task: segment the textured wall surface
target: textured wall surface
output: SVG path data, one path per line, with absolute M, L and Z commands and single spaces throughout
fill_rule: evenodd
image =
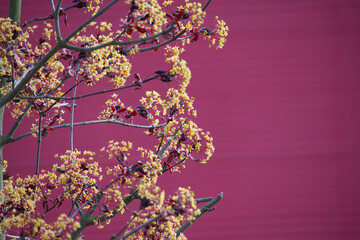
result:
M 229 24 L 230 30 L 228 43 L 222 51 L 207 48 L 207 42 L 199 41 L 192 46 L 186 56 L 193 74 L 190 92 L 196 99 L 199 126 L 212 132 L 215 139 L 216 154 L 207 165 L 190 164 L 181 175 L 168 176 L 160 182 L 170 192 L 179 186 L 191 185 L 199 197 L 214 195 L 222 191 L 226 195 L 215 211 L 203 216 L 188 232 L 189 239 L 268 240 L 341 240 L 360 239 L 360 43 L 360 0 L 303 0 L 215 0 L 208 9 L 209 18 L 219 15 Z M 34 173 L 35 139 L 25 139 L 19 144 L 6 146 L 5 158 L 9 161 L 9 171 L 21 170 L 21 174 Z M 119 128 L 114 132 L 110 126 L 101 128 L 79 129 L 75 141 L 79 149 L 89 149 L 97 147 L 92 139 L 104 138 L 104 142 L 112 138 L 132 137 L 128 130 Z M 44 143 L 41 166 L 45 168 L 54 163 L 53 154 L 68 148 L 54 135 L 48 137 L 49 142 Z M 22 20 L 28 19 L 38 15 L 47 16 L 50 7 L 48 1 L 41 0 L 23 1 Z M 101 102 L 78 102 L 78 120 L 94 117 L 101 109 Z M 135 59 L 137 69 L 146 75 L 156 65 L 149 54 L 143 59 Z M 114 225 L 101 236 L 97 230 L 89 233 L 87 239 L 106 239 L 110 233 L 119 229 Z M 2 4 L 0 12 L 2 17 L 7 16 L 7 1 L 1 0 Z M 112 11 L 105 18 L 116 22 L 118 18 L 116 11 Z M 77 16 L 71 16 L 69 23 L 76 25 Z M 66 137 L 68 132 L 59 130 L 59 134 Z

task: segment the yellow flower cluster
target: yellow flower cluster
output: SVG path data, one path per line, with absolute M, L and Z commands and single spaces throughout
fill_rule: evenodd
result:
M 185 235 L 176 238 L 176 231 L 184 222 L 194 220 L 194 216 L 198 215 L 200 211 L 197 207 L 194 198 L 194 194 L 189 187 L 187 188 L 179 188 L 177 192 L 167 198 L 165 196 L 165 192 L 159 188 L 152 188 L 152 194 L 142 195 L 143 199 L 139 206 L 141 210 L 139 215 L 135 217 L 130 226 L 134 228 L 144 223 L 160 214 L 163 216 L 156 222 L 154 222 L 144 229 L 135 234 L 131 235 L 129 239 L 162 239 L 165 235 L 168 239 L 186 239 Z
M 100 120 L 106 120 L 110 119 L 119 120 L 125 120 L 128 118 L 132 119 L 134 116 L 130 115 L 135 111 L 130 107 L 125 107 L 125 104 L 118 98 L 118 94 L 113 93 L 115 94 L 112 94 L 111 98 L 106 101 L 105 103 L 106 107 L 99 113 L 98 118 Z
M 13 230 L 18 233 L 19 229 L 22 236 L 25 236 L 24 239 L 71 239 L 71 233 L 81 225 L 73 219 L 66 216 L 66 214 L 61 214 L 56 221 L 52 223 L 48 223 L 43 219 L 37 216 L 32 212 L 25 212 L 27 213 L 16 214 L 18 215 L 6 219 L 1 223 L 2 229 L 7 230 L 7 234 Z
M 166 14 L 163 10 L 162 6 L 155 0 L 138 0 L 136 2 L 139 8 L 139 11 L 136 11 L 135 16 L 134 14 L 135 17 L 144 16 L 149 13 L 149 18 L 145 21 L 150 22 L 151 22 L 153 26 L 152 29 L 153 33 L 156 33 L 161 32 L 164 25 L 167 24 L 167 20 L 165 16 Z M 144 24 L 147 22 L 143 21 L 139 23 L 139 27 L 149 28 L 151 29 L 148 25 Z M 144 37 L 141 34 L 140 37 Z
M 115 87 L 121 87 L 125 85 L 126 79 L 130 76 L 131 64 L 126 56 L 122 54 L 119 48 L 115 46 L 109 46 L 87 53 L 83 53 L 76 62 L 79 66 L 78 76 L 85 76 L 89 85 L 91 85 L 105 77 L 110 77 L 109 81 L 113 83 Z M 111 41 L 114 39 L 113 32 L 111 32 L 112 25 L 111 23 L 101 22 L 100 24 L 93 22 L 90 26 L 97 31 L 100 29 L 100 33 L 95 37 L 92 33 L 88 36 L 83 33 L 79 34 L 70 41 L 72 44 L 77 45 L 92 46 Z M 91 31 L 91 28 L 86 30 Z
M 59 168 L 54 167 L 54 171 L 43 171 L 37 176 L 21 178 L 16 178 L 10 177 L 4 180 L 4 189 L 2 193 L 4 204 L 1 204 L 1 229 L 5 228 L 8 234 L 14 232 L 33 239 L 71 239 L 71 233 L 80 226 L 78 222 L 73 219 L 68 217 L 62 213 L 55 222 L 49 223 L 44 220 L 45 213 L 52 208 L 61 206 L 64 198 L 66 198 L 67 186 L 83 183 L 78 179 L 73 179 L 74 175 L 68 172 L 63 172 L 66 168 L 61 171 L 61 175 L 66 174 L 71 177 L 61 179 L 59 175 Z M 42 207 L 40 211 L 37 203 L 41 203 Z M 59 195 L 56 199 L 52 199 L 53 195 Z M 6 163 L 3 168 L 6 172 Z M 44 215 L 40 215 L 42 209 Z M 59 188 L 63 185 L 63 189 Z M 78 198 L 73 199 L 78 200 Z
M 177 46 L 172 47 L 168 45 L 165 48 L 166 54 L 165 52 L 165 56 L 168 56 L 165 61 L 173 66 L 170 71 L 170 75 L 175 75 L 182 79 L 182 81 L 180 84 L 180 89 L 184 94 L 186 91 L 186 89 L 190 82 L 191 76 L 191 72 L 187 65 L 187 62 L 183 59 L 180 58 L 180 54 L 184 52 L 184 48 L 181 48 Z
M 129 141 L 125 142 L 126 141 L 119 142 L 112 140 L 110 140 L 107 147 L 106 148 L 104 147 L 100 150 L 102 151 L 106 151 L 108 154 L 109 159 L 111 159 L 115 156 L 119 156 L 120 154 L 124 154 L 128 156 L 130 156 L 129 152 L 128 154 L 127 152 L 132 149 L 133 144 L 130 142 Z
M 11 88 L 17 85 L 22 79 L 45 54 L 52 48 L 51 41 L 55 40 L 51 24 L 44 22 L 44 29 L 38 45 L 33 45 L 28 41 L 35 35 L 36 25 L 27 27 L 21 30 L 15 25 L 11 24 L 9 19 L 0 18 L 0 37 L 1 41 L 0 50 L 1 54 L 0 63 L 0 72 L 2 77 L 11 81 L 0 88 L 0 93 L 3 95 L 7 94 Z M 45 66 L 43 66 L 27 85 L 25 89 L 20 94 L 26 97 L 43 95 L 53 90 L 55 95 L 61 95 L 60 79 L 64 71 L 64 66 L 62 62 L 57 59 L 62 55 L 58 53 L 50 58 Z M 42 111 L 53 106 L 55 100 L 47 99 L 38 99 L 33 101 L 33 106 L 27 116 L 31 116 L 31 112 Z M 23 109 L 28 105 L 28 100 L 18 100 L 6 106 L 12 106 L 12 117 L 17 118 L 23 113 Z M 14 40 L 16 36 L 17 44 Z
M 217 23 L 216 26 L 214 33 L 214 37 L 212 40 L 212 45 L 216 45 L 216 48 L 219 49 L 223 48 L 226 41 L 227 36 L 228 38 L 228 33 L 229 29 L 224 20 L 219 20 L 219 17 L 218 19 L 217 15 L 215 19 Z
M 103 0 L 91 0 L 87 1 L 87 10 L 88 12 L 92 12 L 92 15 L 95 15 L 98 11 L 100 8 L 100 6 L 103 2 Z
M 197 2 L 191 2 L 187 0 L 186 0 L 185 11 L 185 12 L 189 13 L 190 18 L 186 25 L 186 28 L 190 31 L 196 28 L 199 28 L 204 22 L 205 17 L 206 13 L 205 11 L 202 11 L 202 4 Z

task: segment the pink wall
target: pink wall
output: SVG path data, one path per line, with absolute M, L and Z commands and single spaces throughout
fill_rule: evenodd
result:
M 317 240 L 341 240 L 360 239 L 360 43 L 360 0 L 307 0 L 303 1 L 285 0 L 223 0 L 213 2 L 208 11 L 210 17 L 220 15 L 230 27 L 229 41 L 222 52 L 207 48 L 207 43 L 199 41 L 190 48 L 186 58 L 192 70 L 193 77 L 189 93 L 195 96 L 199 115 L 198 122 L 203 128 L 211 131 L 215 139 L 216 154 L 207 165 L 190 164 L 181 174 L 167 177 L 160 181 L 166 189 L 173 190 L 179 185 L 191 185 L 199 197 L 215 195 L 221 191 L 225 192 L 225 197 L 216 210 L 202 217 L 187 233 L 188 239 L 294 240 L 298 239 Z M 10 162 L 10 171 L 21 169 L 22 173 L 33 173 L 35 139 L 22 140 L 21 152 L 17 144 L 6 146 L 5 158 Z M 79 149 L 90 149 L 97 146 L 91 138 L 104 138 L 104 142 L 113 137 L 131 136 L 123 128 L 102 127 L 78 132 L 76 142 Z M 22 20 L 46 14 L 50 3 L 41 0 L 24 1 Z M 42 166 L 46 167 L 54 163 L 51 157 L 55 152 L 60 152 L 67 147 L 54 136 L 49 136 L 50 143 L 45 143 L 42 155 Z M 101 108 L 101 103 L 92 101 L 89 106 L 79 101 L 78 118 L 96 115 Z M 136 59 L 144 74 L 152 69 L 148 64 L 152 61 Z M 7 1 L 2 0 L 1 16 L 7 16 Z M 96 230 L 86 239 L 102 239 Z M 110 12 L 107 18 L 118 19 L 117 12 Z M 59 131 L 59 135 L 68 136 L 66 131 Z

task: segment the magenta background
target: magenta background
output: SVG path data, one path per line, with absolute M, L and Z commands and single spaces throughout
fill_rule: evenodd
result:
M 211 196 L 223 191 L 226 195 L 215 211 L 207 214 L 186 232 L 189 239 L 206 239 L 277 240 L 314 239 L 335 240 L 360 239 L 360 58 L 360 0 L 307 0 L 303 1 L 287 0 L 217 0 L 208 9 L 209 17 L 218 15 L 226 21 L 231 28 L 228 41 L 223 51 L 208 50 L 207 43 L 199 41 L 190 48 L 187 57 L 193 76 L 189 92 L 195 96 L 199 116 L 197 121 L 201 127 L 212 132 L 215 139 L 216 153 L 207 165 L 192 164 L 184 170 L 182 175 L 174 175 L 160 181 L 170 192 L 178 186 L 191 185 L 199 197 Z M 19 171 L 23 174 L 34 172 L 35 138 L 28 138 L 19 143 L 6 146 L 5 157 L 10 163 L 10 171 Z M 111 126 L 79 130 L 75 138 L 78 149 L 90 149 L 95 147 L 94 139 L 106 141 L 115 137 L 131 137 L 127 129 Z M 50 3 L 44 0 L 23 1 L 22 19 L 47 15 Z M 42 168 L 54 163 L 52 157 L 54 153 L 63 151 L 67 146 L 53 135 L 45 145 L 42 154 Z M 79 101 L 77 120 L 96 114 L 101 108 L 101 101 L 93 99 L 87 105 Z M 99 231 L 93 231 L 86 239 L 107 239 L 112 232 L 118 230 L 119 226 L 112 226 L 101 236 Z M 149 58 L 137 61 L 137 68 L 145 74 L 152 70 Z M 7 16 L 7 1 L 1 0 L 0 16 Z M 117 12 L 113 10 L 105 18 L 118 19 Z M 58 131 L 61 136 L 67 136 L 67 131 Z

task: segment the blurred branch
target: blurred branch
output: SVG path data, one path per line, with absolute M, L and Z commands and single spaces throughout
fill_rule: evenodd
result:
M 143 228 L 147 226 L 153 222 L 158 220 L 163 217 L 162 214 L 158 214 L 158 215 L 152 218 L 146 222 L 140 225 L 127 233 L 120 238 L 118 238 L 118 240 L 122 240 L 125 239 L 138 231 Z M 109 238 L 112 239 L 114 238 Z
M 132 216 L 132 217 L 128 223 L 115 235 L 114 235 L 109 239 L 111 240 L 115 239 L 126 229 L 135 218 L 135 216 Z

